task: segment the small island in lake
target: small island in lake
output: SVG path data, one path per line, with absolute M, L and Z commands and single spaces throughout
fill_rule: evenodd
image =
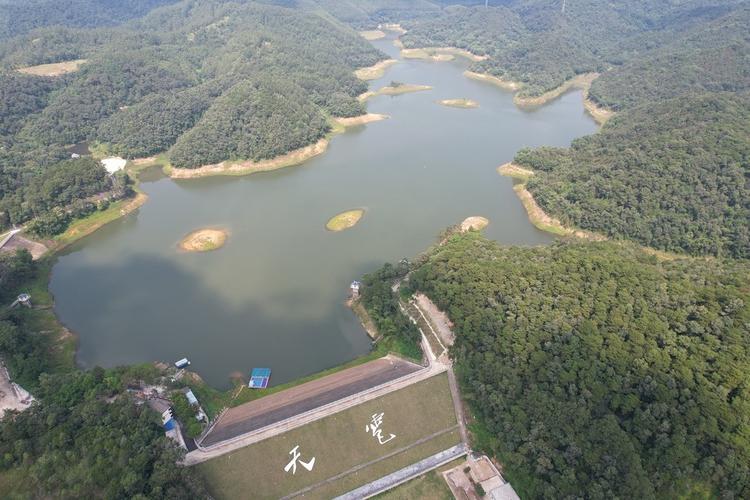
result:
M 198 230 L 192 232 L 183 238 L 179 245 L 180 249 L 190 252 L 205 252 L 215 250 L 221 248 L 225 243 L 228 237 L 228 233 L 226 230 L 213 228 L 207 228 Z
M 446 99 L 438 101 L 438 103 L 444 106 L 460 108 L 470 109 L 479 107 L 479 102 L 469 99 L 461 98 L 459 99 Z
M 341 213 L 331 218 L 326 224 L 326 229 L 330 231 L 336 232 L 351 228 L 358 223 L 363 216 L 365 212 L 363 209 L 353 209 Z

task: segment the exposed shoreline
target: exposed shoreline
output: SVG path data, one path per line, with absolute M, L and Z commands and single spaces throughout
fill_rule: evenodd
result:
M 571 236 L 592 241 L 602 241 L 607 239 L 604 235 L 580 229 L 565 226 L 557 219 L 546 213 L 537 203 L 530 191 L 526 190 L 526 181 L 535 174 L 533 171 L 510 162 L 497 167 L 498 173 L 522 181 L 512 187 L 519 198 L 527 213 L 530 222 L 539 229 L 560 236 Z
M 386 95 L 393 96 L 408 93 L 430 90 L 434 87 L 427 85 L 403 84 L 396 86 L 387 86 L 375 91 L 368 91 L 362 94 L 358 98 L 359 102 L 363 102 L 373 97 L 381 95 Z
M 436 101 L 440 104 L 447 107 L 451 107 L 465 109 L 474 109 L 479 107 L 479 103 L 471 99 L 459 98 L 461 99 L 447 99 Z
M 386 34 L 381 30 L 377 29 L 378 30 L 368 30 L 360 31 L 359 34 L 361 37 L 368 41 L 373 41 L 385 38 Z
M 376 113 L 367 113 L 367 114 L 354 117 L 344 118 L 336 118 L 335 122 L 342 126 L 347 128 L 384 120 L 391 117 L 388 115 Z
M 360 222 L 365 213 L 365 209 L 360 208 L 345 211 L 335 215 L 328 220 L 325 226 L 328 231 L 335 232 L 340 232 L 352 228 Z
M 257 161 L 248 160 L 242 161 L 225 161 L 196 168 L 183 168 L 169 167 L 165 169 L 165 173 L 173 179 L 193 179 L 218 175 L 247 175 L 259 172 L 264 172 L 301 164 L 310 159 L 324 153 L 327 149 L 331 139 L 335 135 L 342 132 L 349 127 L 361 125 L 387 119 L 388 115 L 369 113 L 364 115 L 348 118 L 336 118 L 331 120 L 334 126 L 332 131 L 324 137 L 312 144 L 270 159 Z
M 467 50 L 454 47 L 434 47 L 412 48 L 403 48 L 403 43 L 398 47 L 401 49 L 400 53 L 401 57 L 408 59 L 419 59 L 437 61 L 447 61 L 451 60 L 456 56 L 462 57 L 474 62 L 482 61 L 488 59 L 487 55 L 481 56 L 473 53 Z
M 228 237 L 228 230 L 217 228 L 204 228 L 193 231 L 184 237 L 179 243 L 179 247 L 182 251 L 189 252 L 206 252 L 216 250 L 224 246 Z
M 586 73 L 578 75 L 566 81 L 559 86 L 538 96 L 532 97 L 526 97 L 516 94 L 525 86 L 520 82 L 507 80 L 488 74 L 465 71 L 464 75 L 469 78 L 480 81 L 491 83 L 505 90 L 517 92 L 512 101 L 520 108 L 533 108 L 545 105 L 572 89 L 579 89 L 583 91 L 583 105 L 587 113 L 601 126 L 614 115 L 614 111 L 599 106 L 589 98 L 589 92 L 592 82 L 598 77 L 600 73 Z
M 354 71 L 354 75 L 361 80 L 367 81 L 377 79 L 382 77 L 387 69 L 398 62 L 396 59 L 385 59 L 371 66 L 358 69 Z

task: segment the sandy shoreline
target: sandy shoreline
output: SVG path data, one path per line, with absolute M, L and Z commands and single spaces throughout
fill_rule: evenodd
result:
M 592 82 L 598 77 L 600 73 L 584 73 L 571 78 L 556 88 L 534 97 L 526 97 L 516 94 L 513 100 L 518 107 L 532 108 L 542 106 L 552 101 L 572 89 L 579 89 L 583 91 L 583 102 L 584 108 L 589 114 L 600 126 L 613 116 L 615 112 L 599 106 L 589 99 L 589 92 Z M 465 71 L 464 75 L 469 78 L 480 81 L 491 83 L 505 90 L 517 92 L 523 89 L 523 83 L 507 80 L 487 74 Z
M 362 94 L 358 98 L 359 102 L 363 102 L 373 97 L 381 95 L 388 95 L 393 96 L 408 93 L 430 90 L 433 88 L 428 85 L 403 84 L 398 86 L 387 86 L 375 91 L 368 91 Z
M 186 252 L 205 252 L 219 249 L 225 244 L 228 237 L 228 231 L 223 229 L 211 228 L 206 228 L 192 231 L 182 239 L 179 244 L 179 248 Z
M 325 137 L 312 144 L 270 159 L 255 161 L 250 160 L 226 161 L 194 168 L 181 168 L 171 167 L 166 169 L 165 173 L 174 179 L 192 179 L 218 175 L 246 175 L 261 172 L 270 171 L 301 164 L 308 160 L 325 152 L 333 135 L 342 132 L 349 127 L 361 125 L 387 119 L 388 115 L 369 113 L 361 116 L 346 118 L 336 118 L 331 120 L 334 126 L 333 130 Z
M 382 31 L 378 29 L 379 30 L 371 30 L 359 31 L 359 35 L 368 41 L 380 40 L 379 39 L 385 38 L 386 34 Z
M 480 56 L 466 50 L 455 47 L 434 47 L 412 48 L 403 48 L 403 44 L 401 44 L 401 57 L 409 59 L 422 59 L 436 61 L 446 61 L 451 60 L 456 56 L 463 57 L 473 62 L 478 62 L 488 59 L 488 56 Z
M 335 122 L 344 127 L 350 127 L 362 125 L 370 123 L 384 120 L 390 118 L 389 115 L 374 113 L 367 113 L 367 114 L 354 117 L 344 118 L 335 118 Z
M 468 109 L 473 109 L 479 107 L 479 102 L 469 99 L 459 98 L 461 99 L 447 99 L 436 101 L 440 104 L 444 106 L 457 108 Z
M 571 228 L 563 225 L 560 221 L 546 213 L 538 204 L 531 193 L 526 188 L 525 181 L 534 175 L 533 171 L 510 162 L 497 167 L 498 174 L 521 180 L 522 182 L 513 186 L 513 189 L 519 198 L 527 213 L 530 222 L 539 229 L 560 236 L 571 236 L 592 241 L 602 241 L 607 239 L 604 235 L 580 229 Z
M 358 69 L 354 71 L 354 75 L 358 78 L 365 81 L 381 78 L 389 67 L 397 63 L 397 60 L 393 59 L 386 59 L 368 67 Z

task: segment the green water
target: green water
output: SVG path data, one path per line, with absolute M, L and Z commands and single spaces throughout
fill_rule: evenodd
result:
M 496 166 L 510 160 L 520 147 L 544 145 L 565 146 L 574 138 L 596 131 L 595 123 L 584 113 L 580 92 L 570 93 L 533 112 L 519 110 L 512 104 L 512 95 L 486 83 L 472 81 L 461 75 L 468 63 L 458 60 L 447 64 L 403 59 L 370 85 L 376 89 L 392 80 L 434 86 L 432 91 L 371 99 L 368 111 L 388 114 L 392 118 L 355 129 L 334 138 L 327 152 L 301 166 L 247 176 L 175 181 L 156 175 L 145 176 L 142 187 L 150 199 L 139 211 L 102 229 L 70 249 L 56 264 L 50 284 L 59 318 L 79 336 L 78 362 L 85 368 L 190 357 L 195 371 L 216 388 L 228 387 L 231 372 L 247 373 L 254 366 L 271 368 L 274 385 L 342 363 L 370 350 L 370 340 L 344 303 L 350 282 L 383 263 L 413 256 L 434 242 L 439 231 L 472 215 L 486 216 L 491 221 L 484 234 L 506 244 L 534 245 L 550 243 L 552 237 L 533 228 L 512 189 L 512 180 L 497 175 Z M 205 226 L 224 226 L 231 234 L 225 247 L 213 253 L 191 254 L 177 252 L 177 243 L 186 233 Z M 363 207 L 367 213 L 356 227 L 338 234 L 325 231 L 325 221 L 342 210 Z M 436 104 L 437 99 L 468 98 L 479 101 L 479 109 L 456 109 Z M 395 57 L 397 52 L 388 39 L 374 44 Z

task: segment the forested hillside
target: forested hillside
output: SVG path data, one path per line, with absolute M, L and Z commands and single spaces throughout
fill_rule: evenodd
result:
M 750 369 L 750 292 L 747 283 L 750 267 L 741 261 L 699 260 L 659 261 L 637 249 L 612 243 L 573 243 L 534 248 L 502 247 L 475 234 L 452 237 L 411 274 L 410 287 L 427 293 L 455 324 L 456 340 L 452 353 L 470 405 L 486 427 L 483 443 L 494 448 L 522 498 L 674 498 L 691 493 L 708 498 L 746 498 L 750 493 L 750 396 L 746 375 Z
M 542 208 L 566 224 L 617 237 L 630 239 L 651 247 L 682 253 L 750 258 L 750 96 L 746 92 L 741 94 L 726 93 L 677 98 L 636 107 L 617 116 L 605 125 L 601 132 L 574 141 L 570 149 L 546 148 L 520 151 L 514 161 L 535 171 L 536 175 L 528 182 L 528 188 Z
M 31 208 L 34 186 L 46 183 L 61 160 L 69 156 L 64 147 L 82 141 L 97 142 L 110 151 L 130 159 L 167 152 L 175 167 L 194 167 L 231 159 L 265 159 L 311 144 L 329 131 L 328 116 L 356 116 L 366 111 L 357 98 L 368 86 L 353 75 L 353 69 L 371 65 L 385 57 L 349 28 L 319 10 L 292 9 L 250 1 L 186 0 L 153 10 L 118 27 L 87 29 L 56 27 L 41 28 L 7 41 L 0 51 L 0 62 L 5 68 L 0 73 L 0 144 L 0 226 L 23 223 L 40 213 Z M 78 71 L 56 78 L 19 74 L 16 67 L 85 58 L 86 62 Z M 87 197 L 92 186 L 82 188 L 77 197 Z
M 717 51 L 727 47 L 747 47 L 746 12 L 737 15 L 735 9 L 742 9 L 743 1 L 699 0 L 669 3 L 656 0 L 641 2 L 605 2 L 594 0 L 567 2 L 563 13 L 560 2 L 531 1 L 509 2 L 507 6 L 486 8 L 482 6 L 446 8 L 441 16 L 407 22 L 409 32 L 401 38 L 406 47 L 455 46 L 490 58 L 474 64 L 473 70 L 523 83 L 521 95 L 534 96 L 554 88 L 578 74 L 595 71 L 604 72 L 627 62 L 632 62 L 633 82 L 647 85 L 658 87 L 658 70 L 648 63 L 637 65 L 644 58 L 664 58 L 670 50 L 661 48 L 669 45 L 675 51 L 695 50 L 704 47 Z M 706 68 L 682 68 L 683 72 L 698 80 L 693 86 L 707 85 L 728 91 L 727 84 L 747 88 L 748 83 L 730 69 L 715 75 L 706 73 Z M 671 61 L 670 66 L 677 68 L 679 61 Z M 713 32 L 705 25 L 713 22 Z M 722 20 L 727 15 L 734 20 Z
M 76 27 L 85 27 L 112 26 L 134 18 L 141 17 L 153 9 L 162 5 L 176 2 L 178 0 L 68 0 L 64 1 L 52 0 L 3 0 L 0 4 L 0 41 L 13 36 L 24 34 L 36 28 L 54 25 Z

